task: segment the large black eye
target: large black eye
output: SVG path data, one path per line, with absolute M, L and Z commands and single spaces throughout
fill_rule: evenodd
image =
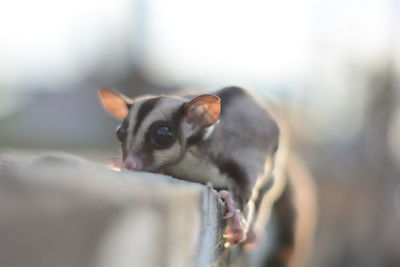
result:
M 153 129 L 151 141 L 155 145 L 159 148 L 167 148 L 169 147 L 175 142 L 176 138 L 174 131 L 169 127 L 167 126 L 160 126 Z
M 118 139 L 121 143 L 126 140 L 127 131 L 126 127 L 122 125 L 121 125 L 117 128 L 116 135 Z

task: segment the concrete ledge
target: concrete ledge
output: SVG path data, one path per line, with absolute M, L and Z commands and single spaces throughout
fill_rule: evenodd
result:
M 81 266 L 119 267 L 130 266 L 225 266 L 227 259 L 227 252 L 223 249 L 222 233 L 224 227 L 222 217 L 224 209 L 215 190 L 206 186 L 177 180 L 167 176 L 147 173 L 115 172 L 71 157 L 46 157 L 29 163 L 10 164 L 3 162 L 0 168 L 0 266 L 56 266 L 60 267 Z

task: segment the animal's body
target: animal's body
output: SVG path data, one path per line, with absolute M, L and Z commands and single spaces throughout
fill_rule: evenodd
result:
M 254 239 L 254 224 L 259 217 L 267 219 L 274 203 L 278 200 L 275 210 L 284 210 L 285 216 L 277 216 L 278 222 L 286 218 L 294 223 L 282 222 L 282 225 L 294 226 L 295 212 L 291 204 L 284 204 L 290 194 L 289 185 L 278 161 L 279 141 L 279 129 L 277 124 L 265 108 L 244 90 L 238 87 L 228 87 L 211 94 L 196 96 L 147 96 L 131 99 L 113 91 L 103 89 L 99 91 L 104 107 L 123 122 L 117 132 L 122 147 L 123 165 L 126 169 L 139 171 L 162 172 L 177 178 L 203 183 L 212 183 L 215 188 L 221 190 L 221 197 L 225 200 L 228 212 L 226 217 L 232 221 L 227 229 L 227 245 L 231 246 Z M 264 212 L 265 216 L 259 216 L 260 206 Z

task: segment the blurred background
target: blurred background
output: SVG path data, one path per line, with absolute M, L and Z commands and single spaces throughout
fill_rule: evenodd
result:
M 119 121 L 110 117 L 100 106 L 96 93 L 99 87 L 113 88 L 131 96 L 147 93 L 170 93 L 181 88 L 193 88 L 210 91 L 230 85 L 240 85 L 250 89 L 255 95 L 271 104 L 288 122 L 292 130 L 292 145 L 307 163 L 316 179 L 319 189 L 320 220 L 310 266 L 400 266 L 400 2 L 396 0 L 288 0 L 274 1 L 236 0 L 170 1 L 142 0 L 58 0 L 14 0 L 2 2 L 0 10 L 0 153 L 13 151 L 60 150 L 76 153 L 104 161 L 119 155 L 119 146 L 113 132 Z

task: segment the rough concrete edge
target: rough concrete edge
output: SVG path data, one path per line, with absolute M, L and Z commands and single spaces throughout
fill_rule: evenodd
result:
M 201 221 L 200 236 L 198 245 L 199 249 L 196 258 L 196 266 L 202 267 L 203 266 L 226 266 L 227 260 L 227 252 L 224 247 L 223 230 L 224 232 L 225 222 L 223 219 L 223 215 L 225 212 L 225 207 L 216 190 L 212 188 L 212 184 L 208 184 L 202 188 L 203 192 L 200 205 Z
M 177 190 L 182 189 L 187 190 L 189 186 L 191 192 L 198 191 L 199 203 L 199 209 L 197 214 L 199 215 L 199 227 L 197 237 L 197 246 L 198 250 L 194 257 L 194 266 L 226 266 L 227 262 L 227 252 L 224 248 L 224 241 L 222 237 L 224 226 L 224 221 L 222 218 L 225 211 L 223 203 L 220 199 L 218 193 L 213 189 L 211 185 L 204 185 L 182 180 L 169 176 L 160 174 L 146 173 L 116 172 L 105 167 L 75 156 L 62 153 L 52 153 L 49 155 L 41 156 L 27 160 L 10 162 L 14 164 L 3 164 L 0 169 L 15 172 L 21 176 L 28 173 L 38 178 L 41 171 L 45 171 L 48 174 L 60 168 L 66 171 L 66 175 L 82 171 L 83 174 L 91 171 L 95 171 L 97 175 L 96 179 L 106 180 L 106 184 L 117 178 L 125 181 L 134 180 L 133 182 L 144 181 L 152 183 L 171 184 L 177 185 Z M 56 182 L 60 182 L 55 179 L 43 179 L 39 177 L 39 181 Z M 85 178 L 83 183 L 93 180 L 92 178 Z

